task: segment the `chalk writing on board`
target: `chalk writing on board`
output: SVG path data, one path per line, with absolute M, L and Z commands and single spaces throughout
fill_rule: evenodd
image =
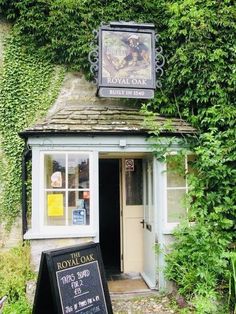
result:
M 56 274 L 57 282 L 59 290 L 59 293 L 63 314 L 72 314 L 77 313 L 81 314 L 108 313 L 106 304 L 105 297 L 102 287 L 102 281 L 99 269 L 98 261 L 92 261 L 92 262 L 85 264 L 57 271 Z

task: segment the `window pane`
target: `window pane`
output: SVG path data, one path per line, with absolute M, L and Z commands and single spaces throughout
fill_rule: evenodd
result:
M 45 209 L 44 221 L 45 225 L 65 225 L 66 221 L 65 206 L 65 192 L 46 192 L 45 195 Z
M 145 172 L 145 192 L 146 194 L 145 205 L 148 205 L 148 201 L 150 200 L 148 200 L 149 192 L 149 185 L 148 178 L 149 180 L 148 171 L 148 164 L 146 161 L 145 165 L 145 169 L 146 167 Z
M 68 187 L 78 189 L 89 188 L 89 160 L 88 155 L 84 154 L 70 154 L 68 158 Z
M 169 223 L 178 222 L 179 222 L 181 218 L 185 216 L 186 212 L 186 210 L 184 206 L 184 198 L 186 191 L 185 189 L 180 189 L 178 190 L 168 190 L 167 193 L 167 201 L 168 215 L 167 220 Z
M 154 203 L 154 199 L 153 186 L 153 180 L 154 182 L 153 177 L 153 164 L 154 163 L 150 162 L 150 192 L 151 196 L 150 197 L 151 204 L 153 207 Z
M 171 155 L 167 156 L 167 187 L 185 187 L 186 183 L 185 178 L 185 162 L 184 158 L 181 158 L 181 160 L 178 156 L 174 155 Z
M 69 203 L 68 212 L 68 224 L 71 225 L 88 225 L 90 222 L 90 196 L 89 191 L 70 191 L 68 194 Z
M 144 165 L 145 167 L 144 174 L 145 172 L 145 186 L 144 184 L 145 192 L 145 200 L 144 200 L 145 202 L 144 213 L 145 211 L 144 218 L 147 223 L 149 220 L 149 208 L 150 210 L 149 203 L 149 184 L 148 167 L 148 163 L 146 160 Z
M 126 204 L 129 205 L 142 205 L 143 203 L 143 184 L 142 173 L 143 175 L 142 168 L 142 160 L 140 159 L 135 159 L 134 162 L 134 169 L 131 171 L 126 171 Z
M 154 176 L 153 173 L 153 164 L 154 163 L 150 162 L 150 188 L 149 186 L 150 190 L 150 207 L 151 205 L 150 212 L 150 222 L 153 222 L 154 220 L 154 208 L 153 210 L 154 202 L 154 190 L 153 192 L 154 188 L 153 183 L 154 182 L 153 177 Z
M 194 169 L 193 165 L 196 160 L 196 155 L 192 155 L 194 154 L 190 155 L 187 155 L 188 172 L 190 174 L 197 174 L 197 172 L 195 168 Z
M 145 220 L 147 222 L 152 222 L 153 220 L 153 201 L 154 203 L 153 194 L 153 165 L 152 161 L 148 161 L 146 164 L 145 175 L 146 181 L 145 186 L 146 184 L 146 193 Z
M 65 188 L 65 155 L 63 154 L 46 154 L 44 160 L 44 166 L 45 176 L 44 174 L 45 182 L 45 187 L 50 189 L 51 188 Z
M 45 192 L 45 202 L 44 221 L 45 225 L 86 225 L 90 224 L 90 202 L 89 179 L 89 154 L 59 153 L 53 154 L 45 154 L 44 164 Z M 56 190 L 52 191 L 55 187 Z

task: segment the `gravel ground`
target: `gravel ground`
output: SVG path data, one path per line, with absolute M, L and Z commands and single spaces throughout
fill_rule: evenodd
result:
M 175 310 L 171 309 L 171 303 L 168 297 L 163 297 L 154 295 L 154 296 L 131 297 L 117 298 L 112 298 L 112 305 L 114 314 L 118 314 L 125 313 L 129 314 L 138 313 L 142 314 L 147 313 L 153 313 L 166 314 L 177 313 Z

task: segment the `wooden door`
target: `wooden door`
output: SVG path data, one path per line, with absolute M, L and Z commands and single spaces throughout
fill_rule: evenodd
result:
M 123 169 L 122 178 L 122 205 L 123 209 L 122 213 L 123 221 L 123 270 L 125 273 L 132 272 L 136 272 L 141 273 L 143 270 L 143 223 L 142 225 L 143 217 L 143 180 L 142 159 L 122 159 L 122 171 Z

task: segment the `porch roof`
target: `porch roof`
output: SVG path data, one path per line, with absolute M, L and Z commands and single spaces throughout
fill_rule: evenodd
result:
M 146 134 L 158 127 L 161 131 L 161 134 L 177 135 L 182 133 L 187 134 L 195 133 L 196 130 L 184 120 L 175 118 L 171 119 L 157 115 L 159 114 L 151 115 L 140 111 L 139 108 L 122 105 L 103 105 L 95 103 L 91 105 L 65 105 L 57 111 L 50 114 L 40 122 L 28 128 L 19 134 L 23 137 L 50 135 L 60 135 L 65 134 L 69 135 L 88 134 L 138 134 Z

